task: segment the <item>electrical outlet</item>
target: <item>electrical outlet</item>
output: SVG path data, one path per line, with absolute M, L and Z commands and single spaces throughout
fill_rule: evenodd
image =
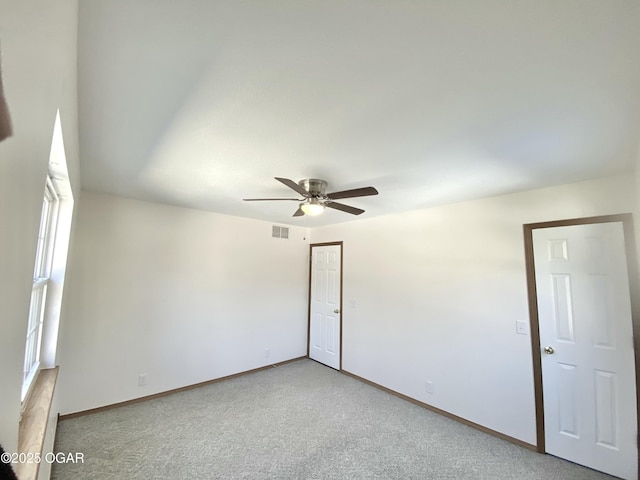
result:
M 266 348 L 268 349 L 265 349 L 265 358 L 269 358 L 270 356 L 270 349 Z
M 147 374 L 145 373 L 139 375 L 139 385 L 140 387 L 148 385 L 147 384 Z
M 433 394 L 434 392 L 434 386 L 433 382 L 429 381 L 426 381 L 425 384 L 425 388 L 427 393 L 429 394 Z
M 519 334 L 524 335 L 528 335 L 528 326 L 526 322 L 522 321 L 517 321 L 516 324 L 516 333 Z

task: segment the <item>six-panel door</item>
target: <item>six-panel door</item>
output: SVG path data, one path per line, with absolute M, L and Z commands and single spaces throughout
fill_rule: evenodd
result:
M 535 266 L 543 379 L 544 420 L 546 452 L 625 479 L 637 479 L 636 410 L 635 372 L 630 299 L 623 230 L 619 222 L 536 229 L 533 233 Z
M 341 313 L 341 245 L 327 245 L 325 246 L 312 246 L 310 317 L 310 334 L 309 357 L 333 368 L 340 369 Z

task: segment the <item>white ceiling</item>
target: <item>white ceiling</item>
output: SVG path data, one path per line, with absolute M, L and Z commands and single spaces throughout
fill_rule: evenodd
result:
M 317 226 L 468 199 L 588 179 L 632 170 L 640 139 L 640 3 L 636 0 L 348 0 L 81 0 L 80 5 L 79 48 L 80 141 L 83 189 L 282 223 Z M 330 191 L 373 185 L 380 195 L 341 201 L 367 211 L 359 217 L 332 210 L 317 218 L 291 218 L 298 205 L 293 202 L 242 202 L 245 197 L 297 197 L 295 193 L 273 179 L 276 175 L 297 180 L 312 177 L 328 180 Z

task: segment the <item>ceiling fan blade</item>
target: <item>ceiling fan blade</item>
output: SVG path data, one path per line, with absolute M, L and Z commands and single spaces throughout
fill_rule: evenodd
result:
M 301 202 L 299 201 L 304 201 L 304 199 L 284 198 L 251 198 L 247 199 L 243 199 L 243 201 L 283 201 L 283 200 L 287 201 L 291 200 L 292 201 L 296 201 Z
M 355 189 L 340 191 L 327 194 L 327 197 L 332 200 L 337 199 L 357 197 L 374 195 L 378 195 L 378 191 L 373 187 L 369 186 Z
M 304 216 L 305 214 L 303 210 L 299 207 L 297 211 L 293 214 L 293 218 L 294 217 Z
M 327 207 L 339 210 L 355 215 L 359 215 L 365 212 L 364 210 L 355 207 L 335 202 L 329 201 L 324 203 Z
M 302 195 L 306 197 L 309 193 L 309 192 L 292 180 L 285 178 L 275 177 L 275 179 Z

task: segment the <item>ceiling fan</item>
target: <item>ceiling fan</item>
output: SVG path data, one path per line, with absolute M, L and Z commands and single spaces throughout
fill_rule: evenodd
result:
M 305 179 L 301 180 L 297 183 L 290 179 L 275 177 L 275 179 L 300 194 L 304 198 L 258 198 L 242 199 L 245 201 L 295 201 L 300 202 L 299 207 L 293 215 L 295 217 L 307 214 L 313 216 L 321 214 L 327 207 L 346 212 L 355 215 L 364 214 L 364 210 L 333 201 L 338 199 L 377 195 L 378 191 L 373 187 L 365 187 L 329 193 L 325 193 L 328 184 L 325 180 L 317 179 Z

